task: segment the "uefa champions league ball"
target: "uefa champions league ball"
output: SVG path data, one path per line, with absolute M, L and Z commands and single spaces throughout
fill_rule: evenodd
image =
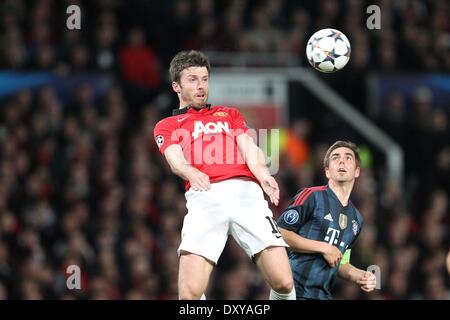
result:
M 340 70 L 347 64 L 350 58 L 351 48 L 348 38 L 341 32 L 335 29 L 327 28 L 316 32 L 312 35 L 307 44 L 306 51 L 307 58 L 312 67 L 321 72 L 330 73 Z

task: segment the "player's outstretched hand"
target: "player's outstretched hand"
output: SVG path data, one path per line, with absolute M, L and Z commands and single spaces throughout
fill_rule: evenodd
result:
M 326 261 L 329 265 L 331 267 L 335 267 L 339 265 L 340 261 L 342 258 L 342 254 L 340 250 L 336 247 L 327 243 L 323 243 L 327 246 L 323 252 L 323 256 Z
M 272 176 L 268 175 L 261 179 L 260 183 L 264 191 L 269 197 L 271 202 L 277 206 L 278 206 L 279 200 L 279 189 L 278 185 L 276 181 Z
M 375 274 L 369 271 L 366 271 L 364 274 L 357 282 L 360 286 L 363 291 L 369 292 L 373 291 L 376 287 L 376 278 Z
M 202 172 L 198 170 L 194 171 L 189 177 L 189 181 L 191 188 L 195 191 L 208 191 L 210 188 L 210 181 L 209 176 Z

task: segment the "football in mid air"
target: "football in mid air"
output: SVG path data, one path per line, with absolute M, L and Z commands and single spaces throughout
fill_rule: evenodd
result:
M 350 58 L 351 48 L 349 40 L 343 33 L 335 29 L 328 28 L 315 32 L 310 38 L 307 44 L 306 51 L 307 58 L 309 62 L 316 70 L 327 73 L 335 72 L 342 69 L 348 62 Z

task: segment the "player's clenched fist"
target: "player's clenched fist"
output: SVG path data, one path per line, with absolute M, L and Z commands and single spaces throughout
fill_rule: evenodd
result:
M 376 277 L 374 273 L 367 271 L 363 274 L 363 275 L 357 282 L 360 286 L 362 290 L 368 292 L 373 291 L 376 287 Z

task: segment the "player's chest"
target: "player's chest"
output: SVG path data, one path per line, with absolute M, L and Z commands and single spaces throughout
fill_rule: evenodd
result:
M 187 115 L 178 119 L 177 119 L 179 128 L 186 131 L 191 137 L 195 139 L 205 135 L 209 135 L 224 134 L 224 135 L 231 134 L 233 129 L 232 126 L 232 120 L 230 116 L 226 114 L 217 113 L 217 114 L 206 115 L 202 116 L 194 115 Z
M 313 220 L 313 227 L 320 236 L 321 240 L 337 247 L 343 252 L 353 240 L 357 233 L 359 228 L 356 217 L 353 212 L 336 208 L 319 208 L 315 213 Z

